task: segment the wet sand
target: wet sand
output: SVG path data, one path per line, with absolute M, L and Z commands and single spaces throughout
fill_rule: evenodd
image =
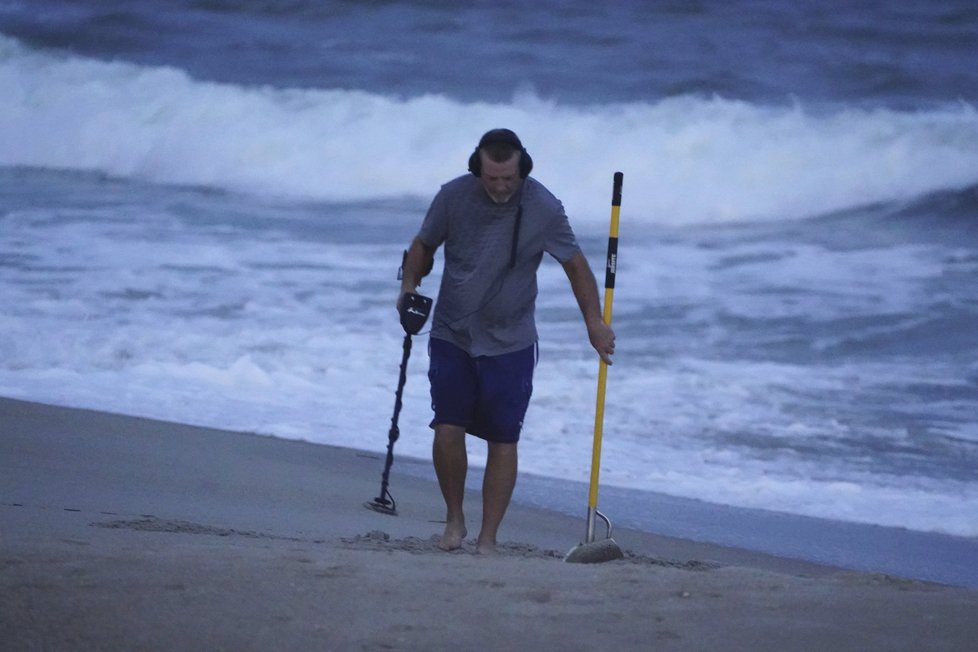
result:
M 978 591 L 869 573 L 857 573 L 794 560 L 623 529 L 614 533 L 627 558 L 596 565 L 566 564 L 561 558 L 580 538 L 583 520 L 515 503 L 501 528 L 499 555 L 477 556 L 471 539 L 458 551 L 443 553 L 434 545 L 444 515 L 438 488 L 430 479 L 397 472 L 399 466 L 417 462 L 397 460 L 390 480 L 399 515 L 385 516 L 362 507 L 377 494 L 384 459 L 374 453 L 0 398 L 0 650 L 504 650 L 516 649 L 797 650 L 970 650 L 978 638 Z M 471 531 L 479 519 L 479 495 L 470 488 L 466 506 Z

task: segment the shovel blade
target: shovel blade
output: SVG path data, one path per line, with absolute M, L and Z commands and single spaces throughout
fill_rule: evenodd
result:
M 601 563 L 625 558 L 624 553 L 615 541 L 610 538 L 579 544 L 570 550 L 565 557 L 564 561 L 570 563 Z

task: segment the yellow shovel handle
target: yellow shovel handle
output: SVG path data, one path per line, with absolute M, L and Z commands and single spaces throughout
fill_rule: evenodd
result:
M 617 259 L 619 221 L 623 172 L 615 172 L 614 177 L 610 229 L 607 254 L 603 311 L 603 321 L 610 326 L 612 321 L 612 309 Z M 599 363 L 599 368 L 590 482 L 588 502 L 589 511 L 595 510 L 597 505 L 604 409 L 608 365 L 602 359 Z

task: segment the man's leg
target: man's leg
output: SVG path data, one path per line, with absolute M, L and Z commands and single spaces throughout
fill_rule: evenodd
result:
M 465 431 L 463 427 L 447 424 L 436 424 L 433 445 L 433 460 L 436 473 L 446 505 L 446 524 L 444 532 L 438 545 L 442 550 L 451 550 L 460 548 L 467 533 L 463 509 L 464 490 L 467 471 L 467 458 L 465 438 Z
M 504 443 L 488 442 L 488 453 L 483 485 L 483 513 L 482 526 L 477 543 L 477 552 L 485 554 L 495 552 L 497 531 L 508 507 L 515 485 L 517 474 L 518 460 L 516 443 Z

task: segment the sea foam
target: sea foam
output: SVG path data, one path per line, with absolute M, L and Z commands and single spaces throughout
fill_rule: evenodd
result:
M 978 113 L 967 103 L 953 102 L 925 111 L 866 110 L 842 107 L 762 106 L 716 97 L 685 96 L 634 103 L 566 107 L 521 91 L 507 104 L 463 103 L 438 94 L 399 98 L 357 91 L 242 86 L 197 80 L 180 70 L 33 51 L 12 38 L 0 37 L 0 165 L 93 171 L 157 183 L 202 186 L 290 198 L 335 201 L 431 196 L 439 184 L 462 172 L 475 140 L 485 129 L 505 125 L 519 132 L 537 164 L 533 173 L 563 199 L 569 213 L 579 220 L 606 220 L 612 172 L 625 171 L 625 203 L 639 219 L 669 224 L 805 217 L 878 202 L 909 199 L 936 190 L 966 187 L 978 182 Z

